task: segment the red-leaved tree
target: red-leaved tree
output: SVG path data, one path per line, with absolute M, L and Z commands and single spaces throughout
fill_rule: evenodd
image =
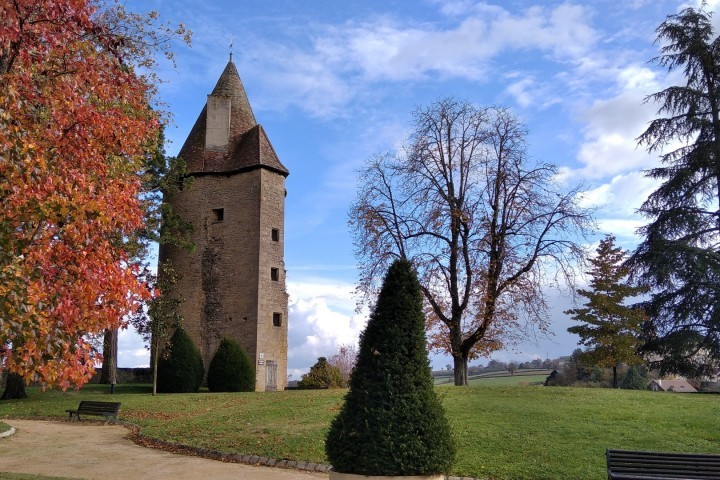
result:
M 81 386 L 93 374 L 99 355 L 88 340 L 107 329 L 122 327 L 126 316 L 135 311 L 148 294 L 127 243 L 144 224 L 140 199 L 142 158 L 158 139 L 159 114 L 152 109 L 153 76 L 136 74 L 136 68 L 152 71 L 155 51 L 174 34 L 184 35 L 184 30 L 151 30 L 156 15 L 142 17 L 126 13 L 121 7 L 103 6 L 89 0 L 0 0 L 0 257 L 0 345 L 4 366 L 9 372 L 48 387 Z

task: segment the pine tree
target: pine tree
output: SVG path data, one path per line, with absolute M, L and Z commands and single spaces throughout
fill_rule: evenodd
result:
M 613 369 L 613 387 L 618 388 L 617 367 L 622 363 L 631 365 L 642 363 L 642 358 L 636 354 L 641 343 L 640 332 L 642 324 L 646 317 L 641 309 L 626 305 L 626 299 L 640 294 L 645 291 L 644 287 L 633 286 L 626 282 L 629 272 L 629 268 L 623 264 L 628 254 L 614 244 L 615 238 L 609 234 L 600 243 L 597 249 L 597 256 L 589 260 L 593 267 L 588 273 L 591 277 L 590 290 L 578 289 L 577 293 L 587 299 L 584 308 L 572 309 L 564 312 L 583 324 L 568 328 L 569 332 L 580 335 L 580 344 L 590 348 L 582 354 L 582 361 L 587 364 Z
M 652 289 L 652 297 L 644 307 L 650 319 L 645 349 L 661 359 L 657 364 L 662 373 L 673 372 L 693 376 L 701 375 L 720 360 L 720 223 L 720 53 L 720 39 L 714 36 L 711 14 L 705 11 L 704 3 L 700 9 L 688 8 L 675 15 L 670 15 L 657 29 L 657 42 L 663 45 L 661 53 L 653 62 L 671 71 L 682 69 L 686 84 L 671 86 L 647 98 L 661 105 L 657 117 L 637 140 L 651 152 L 659 152 L 663 166 L 650 170 L 648 176 L 663 182 L 647 199 L 639 211 L 652 222 L 640 230 L 644 237 L 630 260 L 639 280 Z
M 429 475 L 443 473 L 451 468 L 455 455 L 455 447 L 443 407 L 435 394 L 426 347 L 422 296 L 417 278 L 409 262 L 400 260 L 394 263 L 387 273 L 374 310 L 360 339 L 358 360 L 350 379 L 350 388 L 341 411 L 332 423 L 326 442 L 326 454 L 337 472 L 367 475 Z
M 620 386 L 623 389 L 642 390 L 646 389 L 649 382 L 642 372 L 640 367 L 634 365 L 629 368 L 624 377 Z

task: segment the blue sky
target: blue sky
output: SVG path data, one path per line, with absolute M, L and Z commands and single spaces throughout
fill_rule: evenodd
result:
M 634 143 L 654 114 L 657 106 L 642 103 L 645 96 L 681 80 L 647 62 L 658 53 L 654 31 L 666 16 L 690 4 L 664 0 L 537 2 L 518 0 L 489 2 L 425 0 L 406 1 L 268 0 L 261 1 L 127 0 L 128 9 L 139 12 L 157 10 L 164 21 L 183 23 L 194 32 L 192 46 L 176 45 L 176 68 L 166 64 L 161 69 L 160 97 L 175 117 L 166 132 L 169 155 L 177 153 L 228 60 L 232 38 L 234 58 L 257 119 L 264 127 L 282 162 L 288 169 L 285 229 L 287 279 L 290 296 L 289 372 L 296 378 L 322 355 L 333 355 L 339 344 L 355 343 L 367 316 L 355 313 L 354 285 L 356 273 L 352 241 L 347 226 L 347 210 L 356 193 L 356 171 L 370 155 L 395 149 L 406 140 L 412 109 L 450 95 L 481 106 L 499 105 L 511 108 L 529 127 L 529 156 L 562 166 L 561 180 L 569 187 L 583 183 L 588 191 L 583 204 L 595 207 L 600 233 L 613 233 L 623 247 L 630 249 L 638 242 L 634 230 L 645 222 L 634 212 L 655 186 L 641 173 L 658 161 Z M 554 336 L 519 345 L 515 350 L 498 352 L 492 357 L 504 360 L 566 355 L 576 348 L 577 339 L 565 331 L 573 323 L 561 312 L 573 305 L 567 293 L 548 290 Z M 147 353 L 138 337 L 125 331 L 120 339 L 120 366 L 147 365 Z M 431 356 L 436 369 L 451 363 L 440 354 Z M 712 11 L 720 0 L 707 2 Z

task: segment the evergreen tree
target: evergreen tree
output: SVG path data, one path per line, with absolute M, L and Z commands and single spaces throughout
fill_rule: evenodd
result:
M 613 369 L 613 387 L 618 388 L 617 368 L 622 362 L 630 365 L 642 363 L 642 359 L 637 353 L 641 342 L 640 337 L 641 325 L 646 318 L 644 312 L 639 308 L 625 305 L 626 299 L 645 292 L 644 287 L 633 286 L 626 282 L 630 268 L 623 264 L 628 253 L 614 245 L 615 238 L 609 234 L 600 243 L 597 249 L 597 256 L 589 260 L 593 267 L 588 273 L 591 277 L 590 290 L 578 289 L 577 293 L 587 299 L 584 308 L 572 309 L 564 312 L 582 324 L 568 328 L 569 332 L 580 335 L 580 344 L 589 347 L 581 356 L 582 363 Z
M 189 393 L 198 391 L 203 379 L 204 370 L 200 353 L 186 332 L 181 328 L 177 328 L 171 339 L 169 355 L 158 360 L 158 374 L 157 387 L 159 392 L 170 393 Z
M 303 375 L 301 380 L 298 385 L 300 388 L 337 388 L 341 387 L 343 382 L 342 378 L 342 374 L 339 368 L 333 365 L 329 364 L 326 357 L 319 357 L 317 363 L 312 366 L 308 374 Z
M 547 376 L 544 382 L 544 386 L 556 386 L 560 384 L 560 374 L 557 370 L 553 370 L 548 377 Z
M 435 393 L 427 353 L 424 327 L 423 302 L 417 277 L 408 261 L 400 260 L 391 266 L 386 276 L 374 310 L 360 339 L 358 359 L 350 379 L 350 388 L 341 411 L 332 423 L 326 442 L 327 456 L 337 472 L 367 475 L 428 475 L 446 472 L 452 466 L 455 455 L 455 447 L 444 410 Z
M 567 360 L 562 366 L 560 383 L 564 386 L 570 386 L 579 382 L 583 384 L 592 380 L 592 364 L 588 362 L 588 358 L 581 348 L 576 348 Z
M 227 338 L 223 338 L 217 350 L 210 363 L 208 371 L 208 389 L 212 392 L 250 392 L 255 390 L 255 374 L 254 365 L 240 345 L 237 341 Z
M 647 388 L 648 382 L 647 378 L 644 376 L 642 371 L 640 367 L 634 365 L 630 366 L 624 377 L 620 386 L 620 388 L 625 389 L 642 390 Z
M 718 208 L 720 196 L 720 39 L 714 36 L 710 12 L 706 12 L 704 5 L 699 9 L 689 8 L 668 17 L 657 29 L 657 42 L 663 45 L 661 53 L 653 62 L 671 71 L 683 69 L 686 84 L 671 86 L 647 98 L 661 105 L 657 117 L 637 140 L 651 152 L 659 152 L 663 166 L 648 171 L 648 176 L 661 181 L 660 187 L 649 196 L 639 211 L 652 222 L 641 229 L 644 240 L 639 244 L 630 261 L 640 281 L 653 289 L 652 297 L 644 306 L 650 320 L 647 328 L 645 349 L 661 359 L 658 363 L 662 373 L 673 372 L 694 376 L 702 374 L 720 359 L 720 212 Z

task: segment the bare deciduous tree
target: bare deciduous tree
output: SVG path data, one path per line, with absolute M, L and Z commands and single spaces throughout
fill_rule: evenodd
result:
M 355 345 L 340 345 L 338 348 L 338 352 L 329 358 L 329 364 L 338 368 L 341 372 L 343 387 L 347 387 L 351 373 L 355 365 L 357 357 L 357 350 Z
M 492 352 L 521 337 L 528 324 L 545 330 L 548 324 L 542 287 L 559 279 L 572 283 L 575 264 L 582 261 L 585 252 L 576 241 L 585 235 L 592 224 L 589 212 L 578 205 L 579 189 L 563 191 L 556 182 L 557 168 L 552 164 L 530 162 L 526 154 L 526 128 L 509 110 L 498 108 L 477 108 L 466 102 L 445 99 L 414 112 L 413 132 L 402 152 L 372 157 L 360 174 L 361 183 L 349 216 L 361 272 L 359 291 L 367 297 L 375 293 L 382 274 L 392 260 L 399 257 L 412 260 L 418 274 L 426 302 L 430 346 L 453 355 L 455 385 L 467 385 L 467 360 Z

